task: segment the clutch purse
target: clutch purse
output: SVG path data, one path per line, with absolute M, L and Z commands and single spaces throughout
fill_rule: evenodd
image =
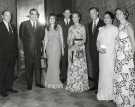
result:
M 82 49 L 78 50 L 76 52 L 76 57 L 79 58 L 83 58 L 84 56 L 84 50 Z
M 72 52 L 72 56 L 71 61 L 73 64 L 73 59 L 74 55 L 74 53 L 76 58 L 80 58 L 84 57 L 84 51 L 81 49 L 78 50 L 73 50 Z M 73 40 L 73 45 L 74 45 L 84 40 L 80 38 L 77 38 Z

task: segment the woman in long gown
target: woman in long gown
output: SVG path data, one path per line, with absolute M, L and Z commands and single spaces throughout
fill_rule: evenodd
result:
M 63 88 L 63 86 L 61 82 L 60 81 L 59 75 L 60 73 L 60 59 L 61 55 L 65 54 L 64 53 L 63 48 L 63 39 L 62 30 L 61 26 L 56 23 L 56 16 L 53 14 L 51 14 L 49 18 L 49 23 L 45 30 L 44 48 L 44 51 L 46 51 L 46 54 L 48 61 L 47 65 L 48 63 L 47 73 L 45 79 L 45 87 L 52 88 Z
M 86 60 L 85 48 L 84 44 L 86 39 L 86 36 L 85 27 L 79 23 L 80 15 L 78 12 L 76 12 L 72 14 L 72 18 L 74 23 L 74 25 L 73 25 L 69 28 L 68 37 L 68 53 L 69 51 L 68 56 L 68 63 L 69 61 L 68 68 L 67 81 L 66 90 L 70 91 L 71 92 L 75 92 L 79 93 L 89 89 L 88 80 L 88 76 Z
M 112 24 L 113 20 L 114 20 L 114 16 L 111 12 L 107 11 L 108 12 L 105 12 L 104 16 L 104 20 L 105 26 L 101 27 L 99 30 L 99 34 L 97 40 L 97 48 L 99 51 L 99 81 L 98 88 L 97 99 L 100 100 L 111 100 L 113 99 L 112 94 L 113 96 L 113 84 L 112 79 L 113 81 L 114 64 L 114 53 L 115 39 L 118 34 L 118 28 Z
M 120 23 L 119 28 L 119 35 L 117 39 L 116 50 L 115 48 L 116 53 L 115 64 L 114 72 L 113 87 L 114 88 L 113 92 L 114 98 L 114 102 L 116 102 L 117 106 L 120 107 L 135 107 L 135 77 L 134 60 L 133 62 L 134 56 L 135 44 L 134 33 L 132 25 L 127 20 L 127 16 L 128 14 L 126 10 L 120 9 L 116 9 L 116 17 Z

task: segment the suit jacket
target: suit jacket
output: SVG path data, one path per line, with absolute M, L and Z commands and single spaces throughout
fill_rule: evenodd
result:
M 89 47 L 90 51 L 95 52 L 96 52 L 97 49 L 96 44 L 98 34 L 99 30 L 99 27 L 101 27 L 105 25 L 103 21 L 100 19 L 99 18 L 99 22 L 98 22 L 96 27 L 93 33 L 92 30 L 92 23 L 93 22 L 89 23 L 88 27 L 88 31 L 89 33 L 87 39 L 87 47 Z
M 64 19 L 63 19 L 58 23 L 61 25 L 63 32 L 63 36 L 65 48 L 68 48 L 67 42 L 68 32 L 69 28 L 73 23 L 71 19 L 69 23 L 69 24 L 66 25 L 64 21 Z
M 0 60 L 4 59 L 5 61 L 5 58 L 9 58 L 8 59 L 12 57 L 13 59 L 13 57 L 17 57 L 18 55 L 18 41 L 17 32 L 14 26 L 12 25 L 11 24 L 12 30 L 14 32 L 10 33 L 9 32 L 6 27 L 3 21 L 0 23 Z
M 44 35 L 45 29 L 44 31 L 44 26 L 43 26 L 39 23 L 37 23 L 36 29 L 33 28 L 31 23 L 30 20 L 29 20 L 22 22 L 20 26 L 19 33 L 19 35 L 23 43 L 23 47 L 25 55 L 35 56 L 41 54 L 41 52 L 42 40 L 44 39 Z

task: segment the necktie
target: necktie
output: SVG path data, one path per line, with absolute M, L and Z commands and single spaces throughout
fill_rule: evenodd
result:
M 8 24 L 9 30 L 9 31 L 10 36 L 13 32 L 12 28 L 10 23 Z
M 93 32 L 94 33 L 96 26 L 96 21 L 93 21 L 92 33 Z
M 69 22 L 67 19 L 67 24 L 68 26 Z
M 68 24 L 68 20 L 66 18 L 65 23 L 67 26 Z
M 33 22 L 33 27 L 35 31 L 36 28 L 36 22 Z

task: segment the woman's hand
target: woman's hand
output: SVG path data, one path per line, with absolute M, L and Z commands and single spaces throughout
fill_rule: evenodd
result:
M 99 48 L 98 51 L 103 54 L 107 53 L 106 52 L 106 49 L 102 48 Z
M 62 56 L 64 56 L 64 48 L 62 48 Z
M 43 53 L 43 57 L 46 58 L 47 58 L 47 55 L 45 50 Z

